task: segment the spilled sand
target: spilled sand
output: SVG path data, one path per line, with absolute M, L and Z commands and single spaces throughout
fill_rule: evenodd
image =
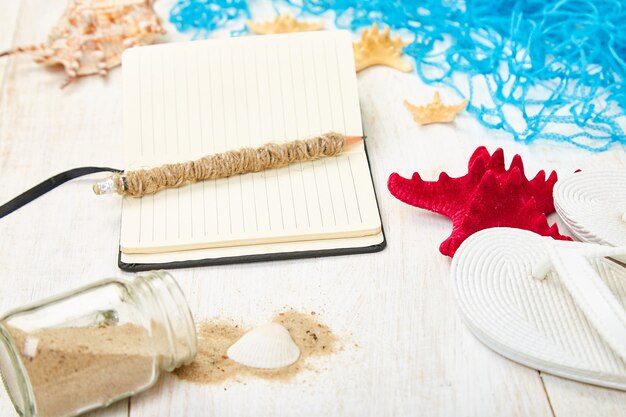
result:
M 227 357 L 227 349 L 240 338 L 248 330 L 235 323 L 223 320 L 203 321 L 198 324 L 198 352 L 194 362 L 176 370 L 175 375 L 180 379 L 199 384 L 216 384 L 231 380 L 237 380 L 241 377 L 251 376 L 271 380 L 288 381 L 303 370 L 313 370 L 312 366 L 306 360 L 311 357 L 329 355 L 339 350 L 338 339 L 329 328 L 318 320 L 315 312 L 304 313 L 293 310 L 278 313 L 271 320 L 284 326 L 300 349 L 301 355 L 295 363 L 287 367 L 278 369 L 259 369 L 251 368 L 233 361 Z

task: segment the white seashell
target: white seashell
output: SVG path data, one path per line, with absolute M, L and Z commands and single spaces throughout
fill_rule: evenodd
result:
M 268 369 L 280 368 L 288 366 L 296 362 L 300 355 L 300 350 L 291 337 L 287 329 L 281 325 L 276 323 L 270 323 L 255 328 L 249 331 L 230 347 L 227 352 L 228 357 L 234 361 L 250 367 Z

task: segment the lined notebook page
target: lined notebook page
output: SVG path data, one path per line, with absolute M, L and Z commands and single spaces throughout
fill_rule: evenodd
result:
M 350 33 L 339 31 L 287 34 L 149 46 L 128 50 L 123 57 L 124 95 L 124 129 L 126 168 L 130 169 L 198 158 L 204 155 L 247 146 L 258 146 L 271 141 L 278 142 L 308 137 L 333 130 L 349 135 L 363 135 Z M 352 146 L 338 156 L 313 162 L 299 163 L 283 168 L 183 186 L 138 199 L 124 198 L 120 249 L 126 253 L 148 253 L 269 243 L 363 236 L 379 233 L 382 228 L 363 143 Z

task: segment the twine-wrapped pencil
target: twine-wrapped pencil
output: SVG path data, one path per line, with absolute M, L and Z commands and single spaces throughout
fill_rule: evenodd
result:
M 334 132 L 330 132 L 304 140 L 296 140 L 281 144 L 269 143 L 257 148 L 244 148 L 205 156 L 197 160 L 179 163 L 167 164 L 153 168 L 128 171 L 118 174 L 114 174 L 108 178 L 95 184 L 93 188 L 96 194 L 104 194 L 116 192 L 124 196 L 140 197 L 152 194 L 167 188 L 174 188 L 190 183 L 279 168 L 298 162 L 309 161 L 339 154 L 347 145 L 360 141 L 363 137 L 349 136 Z

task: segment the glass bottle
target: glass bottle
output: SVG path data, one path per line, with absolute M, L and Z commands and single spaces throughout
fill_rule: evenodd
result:
M 6 388 L 19 415 L 26 417 L 64 417 L 75 416 L 95 408 L 104 407 L 116 401 L 147 389 L 156 382 L 161 371 L 171 371 L 180 366 L 191 362 L 196 355 L 197 341 L 193 319 L 182 291 L 172 276 L 163 270 L 136 275 L 133 279 L 109 279 L 14 310 L 0 319 L 0 368 Z

